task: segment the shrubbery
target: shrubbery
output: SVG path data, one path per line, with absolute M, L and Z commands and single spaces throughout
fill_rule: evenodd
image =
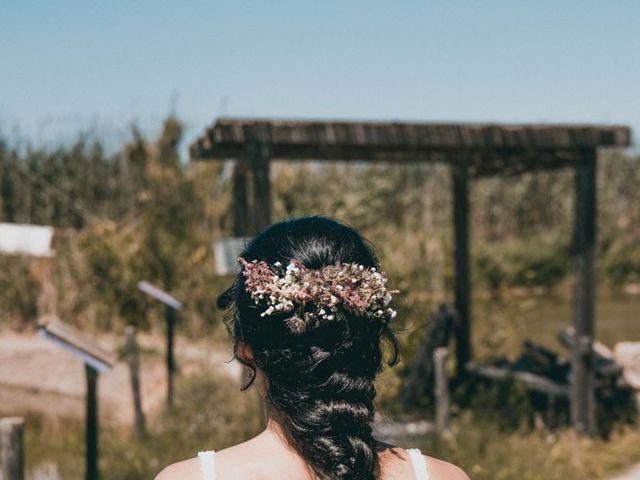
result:
M 2 259 L 0 306 L 3 321 L 26 322 L 52 310 L 68 320 L 104 328 L 131 322 L 147 327 L 145 314 L 153 305 L 134 289 L 138 280 L 145 279 L 181 297 L 186 302 L 185 323 L 194 333 L 219 315 L 214 308 L 215 297 L 230 280 L 214 276 L 211 242 L 232 232 L 230 170 L 221 162 L 182 163 L 178 157 L 184 133 L 179 119 L 168 117 L 157 139 L 147 139 L 134 127 L 130 141 L 114 154 L 106 154 L 100 142 L 84 135 L 73 145 L 51 151 L 28 147 L 17 149 L 0 140 L 0 221 L 55 225 L 57 255 L 44 273 L 35 276 L 40 260 Z M 372 164 L 360 162 L 286 163 L 275 161 L 271 172 L 274 220 L 294 216 L 323 213 L 353 225 L 374 242 L 383 264 L 394 283 L 404 293 L 402 311 L 413 316 L 429 299 L 451 297 L 453 268 L 450 174 L 446 166 L 427 164 Z M 571 270 L 569 243 L 573 226 L 573 172 L 565 170 L 474 181 L 471 191 L 472 272 L 474 283 L 494 292 L 513 287 L 553 289 Z M 618 154 L 604 158 L 599 171 L 599 225 L 602 241 L 598 259 L 599 273 L 616 285 L 640 281 L 640 189 L 632 188 L 640 174 L 639 158 Z M 408 322 L 421 319 L 403 317 Z
M 607 254 L 604 261 L 606 275 L 613 285 L 617 287 L 627 283 L 640 283 L 640 242 L 622 243 L 613 247 Z
M 503 287 L 541 287 L 548 290 L 553 288 L 567 275 L 571 267 L 571 259 L 568 248 L 560 243 L 554 243 L 547 245 L 531 242 L 520 241 L 481 249 L 474 257 L 473 272 L 477 281 L 493 292 Z

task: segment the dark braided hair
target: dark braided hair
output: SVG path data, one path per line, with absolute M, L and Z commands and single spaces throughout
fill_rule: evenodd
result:
M 287 440 L 303 456 L 319 480 L 375 480 L 378 462 L 372 430 L 375 390 L 374 381 L 383 364 L 382 340 L 388 340 L 393 348 L 390 365 L 396 363 L 398 350 L 394 335 L 386 321 L 358 316 L 339 308 L 334 321 L 308 328 L 303 334 L 293 334 L 285 322 L 289 314 L 284 313 L 263 317 L 245 288 L 243 275 L 239 273 L 233 286 L 219 297 L 217 306 L 229 309 L 228 326 L 233 338 L 235 357 L 252 370 L 253 376 L 243 388 L 248 388 L 255 378 L 255 369 L 260 369 L 266 377 L 266 402 L 281 417 Z M 296 259 L 310 270 L 341 263 L 353 263 L 379 268 L 379 263 L 372 249 L 357 231 L 339 222 L 323 216 L 312 216 L 288 220 L 269 226 L 249 243 L 241 255 L 248 261 L 261 259 L 271 265 Z M 241 359 L 238 354 L 238 342 L 246 344 L 253 352 L 253 360 Z

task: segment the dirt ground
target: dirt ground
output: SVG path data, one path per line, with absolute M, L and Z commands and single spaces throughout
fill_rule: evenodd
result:
M 84 417 L 85 405 L 84 401 L 86 384 L 84 366 L 80 360 L 51 342 L 34 334 L 19 334 L 11 332 L 0 332 L 0 415 L 19 415 L 31 412 L 44 413 L 48 415 L 66 417 Z M 146 415 L 153 415 L 166 399 L 166 372 L 164 364 L 164 340 L 162 336 L 139 335 L 138 340 L 141 350 L 141 390 L 143 409 Z M 100 376 L 98 390 L 101 413 L 117 423 L 130 424 L 133 418 L 132 396 L 129 371 L 126 363 L 119 361 L 112 370 Z M 236 363 L 225 363 L 229 358 L 229 352 L 214 349 L 204 343 L 195 344 L 177 337 L 175 348 L 180 377 L 184 378 L 204 368 L 226 376 L 235 381 L 240 381 L 241 367 Z M 115 351 L 124 339 L 108 335 L 102 335 L 97 339 L 102 345 Z
M 636 466 L 629 470 L 625 473 L 611 480 L 640 480 L 640 465 L 636 465 Z

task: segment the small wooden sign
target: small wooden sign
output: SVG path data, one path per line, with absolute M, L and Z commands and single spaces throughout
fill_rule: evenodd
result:
M 0 223 L 0 254 L 17 255 L 26 255 L 36 257 L 53 257 L 54 253 L 51 247 L 51 243 L 54 231 L 53 227 L 36 225 L 4 223 Z
M 39 335 L 52 341 L 62 348 L 68 351 L 98 372 L 103 373 L 111 369 L 116 362 L 115 355 L 98 344 L 94 339 L 78 329 L 70 325 L 63 322 L 54 315 L 49 315 L 44 317 L 39 321 L 37 330 Z
M 163 291 L 157 287 L 145 281 L 140 281 L 137 285 L 138 289 L 143 292 L 154 298 L 164 304 L 176 310 L 181 310 L 183 306 L 182 302 L 181 302 L 174 297 L 168 293 Z
M 109 351 L 103 348 L 92 338 L 80 330 L 61 321 L 53 315 L 43 317 L 39 322 L 38 334 L 52 341 L 65 350 L 80 358 L 85 364 L 86 379 L 87 383 L 86 406 L 85 453 L 86 457 L 85 480 L 99 480 L 99 427 L 98 404 L 98 379 L 99 373 L 103 373 L 111 369 L 116 361 L 115 356 Z
M 215 241 L 213 246 L 216 272 L 219 275 L 225 275 L 234 274 L 239 271 L 239 266 L 237 258 L 242 252 L 252 237 L 227 237 L 219 240 Z

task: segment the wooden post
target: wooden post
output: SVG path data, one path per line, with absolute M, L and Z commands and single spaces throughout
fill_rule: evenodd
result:
M 243 159 L 237 159 L 234 165 L 233 172 L 233 234 L 237 237 L 243 237 L 247 235 L 249 231 L 249 222 L 250 224 L 247 191 L 247 177 L 248 169 L 246 163 Z
M 271 223 L 271 188 L 269 176 L 270 168 L 270 161 L 268 152 L 259 145 L 251 145 L 247 152 L 250 156 L 251 166 L 253 172 L 254 218 L 254 228 L 257 232 L 263 229 Z
M 434 353 L 438 347 L 445 347 L 449 345 L 451 336 L 456 320 L 456 315 L 452 306 L 445 304 L 441 304 L 436 312 L 429 315 L 424 329 L 422 338 L 419 343 L 401 393 L 401 398 L 405 406 L 409 408 L 416 405 L 425 397 L 431 398 L 434 393 L 435 380 Z
M 135 334 L 135 328 L 130 325 L 125 328 L 127 352 L 127 359 L 130 373 L 134 412 L 134 421 L 135 431 L 138 437 L 143 437 L 146 431 L 144 414 L 142 408 L 140 387 L 139 358 L 138 347 Z
M 174 384 L 173 384 L 175 368 L 174 349 L 174 336 L 175 310 L 166 304 L 165 309 L 165 314 L 167 333 L 166 363 L 167 373 L 167 404 L 170 408 L 173 404 L 174 390 Z
M 166 351 L 167 383 L 167 403 L 170 408 L 173 403 L 173 374 L 175 370 L 174 351 L 174 325 L 176 317 L 176 312 L 182 308 L 182 303 L 168 293 L 163 291 L 157 287 L 145 281 L 141 281 L 137 283 L 137 288 L 159 301 L 165 305 L 166 340 L 167 344 Z
M 24 419 L 16 417 L 8 417 L 6 418 L 0 418 L 0 480 L 24 480 Z
M 449 421 L 449 380 L 447 372 L 448 348 L 444 347 L 440 347 L 435 350 L 433 355 L 435 372 L 435 378 L 436 418 L 436 427 L 439 432 L 443 432 L 448 429 Z
M 87 381 L 86 408 L 86 476 L 86 480 L 99 480 L 98 454 L 98 434 L 99 428 L 97 387 L 98 371 L 87 364 L 85 364 L 86 377 Z
M 465 166 L 457 166 L 452 169 L 453 220 L 454 226 L 455 272 L 454 284 L 455 306 L 458 317 L 458 324 L 456 328 L 456 359 L 457 377 L 461 378 L 466 374 L 465 365 L 472 359 L 471 334 L 471 305 L 470 282 L 469 243 L 469 226 L 468 173 Z
M 593 352 L 593 345 L 595 318 L 595 250 L 597 206 L 596 201 L 596 150 L 584 151 L 583 161 L 578 165 L 576 172 L 576 196 L 574 241 L 575 257 L 575 276 L 573 322 L 575 330 L 575 339 L 572 355 L 571 416 L 574 429 L 578 432 L 588 435 L 595 435 L 597 431 L 595 405 Z

